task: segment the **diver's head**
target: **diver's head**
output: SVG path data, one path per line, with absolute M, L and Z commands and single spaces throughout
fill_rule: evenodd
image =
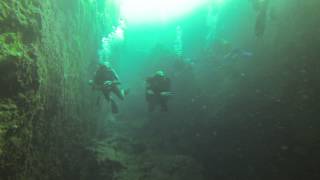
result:
M 107 69 L 110 69 L 111 67 L 110 62 L 106 61 L 102 61 L 104 62 L 100 62 L 99 64 L 102 68 L 103 67 Z
M 155 77 L 164 77 L 165 75 L 164 71 L 160 70 L 155 73 Z

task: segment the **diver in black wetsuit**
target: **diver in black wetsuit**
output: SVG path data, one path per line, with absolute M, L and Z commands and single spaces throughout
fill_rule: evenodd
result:
M 114 93 L 119 99 L 124 100 L 125 95 L 129 92 L 119 88 L 120 84 L 119 78 L 117 74 L 114 69 L 113 70 L 108 62 L 103 62 L 105 63 L 101 63 L 96 71 L 94 76 L 92 80 L 89 81 L 92 86 L 92 89 L 101 91 L 104 95 L 107 101 L 111 103 L 111 107 L 112 113 L 118 113 L 118 109 L 117 105 L 111 96 L 111 93 Z
M 257 13 L 256 21 L 255 26 L 255 35 L 259 38 L 261 38 L 264 34 L 266 26 L 267 16 L 268 8 L 269 4 L 269 0 L 248 0 L 252 3 L 253 7 Z
M 153 112 L 156 107 L 156 106 L 160 105 L 162 113 L 168 111 L 168 100 L 170 95 L 172 95 L 172 92 L 170 92 L 171 85 L 170 80 L 164 73 L 163 71 L 157 71 L 155 75 L 146 79 L 146 100 L 148 104 L 148 108 L 149 112 Z

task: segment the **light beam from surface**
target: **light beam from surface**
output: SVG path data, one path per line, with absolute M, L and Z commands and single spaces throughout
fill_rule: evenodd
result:
M 119 0 L 120 10 L 121 16 L 129 23 L 149 23 L 166 22 L 183 16 L 202 6 L 208 5 L 208 4 L 214 2 L 212 1 L 217 1 L 217 3 L 222 3 L 223 0 Z

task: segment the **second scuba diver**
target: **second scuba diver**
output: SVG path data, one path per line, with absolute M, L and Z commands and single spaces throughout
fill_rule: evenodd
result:
M 151 77 L 147 78 L 146 83 L 146 100 L 148 104 L 148 108 L 149 112 L 153 112 L 157 106 L 160 106 L 162 112 L 167 112 L 168 110 L 168 102 L 169 98 L 172 94 L 172 92 L 170 92 L 171 86 L 170 80 L 165 74 L 163 71 L 158 71 Z

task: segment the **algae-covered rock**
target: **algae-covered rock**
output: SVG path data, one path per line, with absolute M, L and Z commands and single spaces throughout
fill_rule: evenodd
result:
M 11 33 L 6 33 L 0 34 L 0 40 L 1 44 L 0 49 L 1 60 L 5 60 L 7 56 L 22 57 L 23 55 L 23 45 L 21 41 L 21 36 L 19 33 L 15 33 L 9 32 Z
M 33 131 L 31 127 L 32 123 L 39 111 L 39 104 L 36 92 L 38 88 L 37 84 L 38 80 L 35 62 L 36 59 L 34 47 L 36 43 L 38 35 L 36 35 L 39 30 L 39 11 L 35 7 L 37 0 L 10 0 L 10 1 L 0 1 L 0 88 L 0 169 L 1 179 L 22 179 L 27 170 L 26 167 L 27 160 L 30 156 L 31 139 Z
M 21 32 L 24 41 L 29 43 L 33 41 L 35 37 L 39 36 L 40 19 L 39 0 L 12 0 L 8 1 L 0 1 L 0 27 L 1 25 L 0 33 L 7 32 Z
M 9 149 L 11 143 L 9 139 L 14 138 L 12 139 L 14 142 L 16 137 L 14 135 L 16 130 L 19 126 L 21 122 L 19 120 L 19 116 L 18 109 L 16 105 L 12 100 L 0 100 L 0 164 L 3 164 L 0 168 L 0 172 L 1 172 L 1 168 L 7 164 L 9 162 L 4 159 L 3 160 L 3 156 L 7 156 L 12 153 L 10 147 Z
M 123 165 L 119 162 L 112 159 L 96 157 L 94 152 L 85 150 L 88 141 L 96 136 L 97 120 L 104 119 L 106 111 L 100 111 L 93 107 L 93 93 L 84 81 L 89 75 L 92 68 L 92 62 L 96 55 L 100 40 L 106 30 L 112 28 L 110 19 L 114 18 L 115 12 L 107 11 L 106 0 L 74 0 L 70 1 L 60 0 L 5 0 L 0 2 L 0 149 L 0 179 L 110 179 Z M 113 9 L 108 1 L 108 9 Z M 109 150 L 110 155 L 116 151 Z
M 31 80 L 26 80 L 30 75 L 26 71 L 32 72 L 31 73 L 31 76 L 34 76 L 34 71 L 32 66 L 29 66 L 32 64 L 32 60 L 29 55 L 32 55 L 32 50 L 26 47 L 23 43 L 21 37 L 20 33 L 9 32 L 7 33 L 0 34 L 0 83 L 2 88 L 0 90 L 0 97 L 5 98 L 4 97 L 8 98 L 12 97 L 16 95 L 24 89 L 23 85 L 24 86 L 31 83 L 30 81 L 37 81 L 37 79 Z

